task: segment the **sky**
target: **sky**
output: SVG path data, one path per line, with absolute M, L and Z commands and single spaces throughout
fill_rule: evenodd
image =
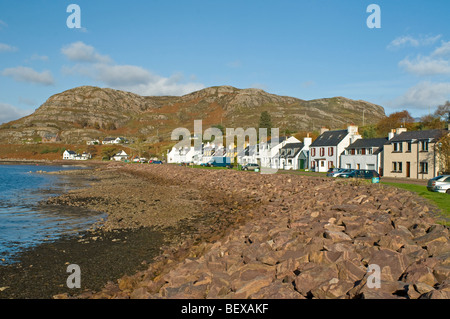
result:
M 256 0 L 178 0 L 117 1 L 111 0 L 23 0 L 19 1 L 1 0 L 0 5 L 0 124 L 32 113 L 51 96 L 74 87 L 89 85 L 125 90 L 142 95 L 182 95 L 211 86 L 228 85 L 238 88 L 260 88 L 270 93 L 295 97 L 306 100 L 338 96 L 371 102 L 383 106 L 387 115 L 397 111 L 408 110 L 415 118 L 428 114 L 450 99 L 450 0 L 419 1 L 415 0 L 281 0 L 274 1 Z M 379 8 L 374 11 L 370 4 L 376 4 Z

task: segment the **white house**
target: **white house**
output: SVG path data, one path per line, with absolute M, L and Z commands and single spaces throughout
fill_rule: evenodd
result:
M 190 163 L 192 162 L 197 163 L 202 160 L 201 159 L 201 150 L 195 150 L 195 147 L 191 146 L 192 147 L 181 147 L 177 148 L 173 147 L 170 151 L 168 149 L 167 156 L 167 162 L 170 163 Z
M 278 157 L 276 162 L 280 166 L 276 168 L 288 170 L 294 170 L 308 168 L 309 147 L 311 143 L 311 138 L 308 136 L 304 138 L 303 143 L 299 142 L 290 143 L 286 143 L 283 147 L 281 147 L 275 157 Z
M 112 160 L 116 161 L 120 161 L 127 160 L 128 158 L 128 156 L 125 151 L 122 150 L 122 151 L 115 154 L 111 159 Z
M 376 170 L 381 176 L 383 173 L 383 146 L 389 140 L 386 138 L 373 138 L 369 139 L 358 139 L 347 147 L 345 151 L 341 156 L 341 168 L 354 169 L 363 169 Z
M 65 150 L 63 154 L 63 159 L 66 160 L 87 160 L 91 158 L 91 154 L 89 153 L 83 152 L 81 155 L 76 153 L 76 152 L 68 150 Z
M 281 148 L 288 144 L 299 143 L 300 143 L 300 140 L 299 140 L 293 136 L 288 137 L 284 136 L 285 137 L 279 137 L 278 143 L 274 147 L 271 142 L 272 141 L 268 141 L 269 147 L 264 147 L 262 148 L 267 150 L 264 155 L 266 156 L 269 155 L 271 159 L 265 159 L 264 161 L 266 166 L 264 167 L 270 167 L 276 169 L 282 168 L 280 164 L 280 159 L 278 155 Z M 261 163 L 262 165 L 263 161 L 261 158 Z
M 66 149 L 63 153 L 63 159 L 66 160 L 74 160 L 77 155 L 77 153 L 73 151 L 67 150 Z
M 322 129 L 320 135 L 310 146 L 310 167 L 317 172 L 326 172 L 331 168 L 337 167 L 338 168 L 342 167 L 340 161 L 340 156 L 349 145 L 362 137 L 358 133 L 358 126 L 351 125 L 345 130 L 338 130 L 330 131 L 327 129 Z

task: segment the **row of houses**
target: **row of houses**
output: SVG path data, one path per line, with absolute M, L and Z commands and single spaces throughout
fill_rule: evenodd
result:
M 264 167 L 279 169 L 304 169 L 319 172 L 325 172 L 332 168 L 363 169 L 376 170 L 381 176 L 404 178 L 427 179 L 437 176 L 442 170 L 442 161 L 438 151 L 437 145 L 442 138 L 449 135 L 449 129 L 441 129 L 417 131 L 409 131 L 405 128 L 392 129 L 386 138 L 379 138 L 363 139 L 355 125 L 351 125 L 343 130 L 330 130 L 323 128 L 320 133 L 319 137 L 312 142 L 310 136 L 305 137 L 302 142 L 294 137 L 280 137 L 278 143 L 274 146 L 270 142 L 253 145 L 245 145 L 244 149 L 238 154 L 234 146 L 226 147 L 221 144 L 208 143 L 202 145 L 201 149 L 197 150 L 193 147 L 182 147 L 169 150 L 167 156 L 168 163 L 186 163 L 193 162 L 197 164 L 206 163 L 214 156 L 236 157 L 238 164 L 256 163 Z

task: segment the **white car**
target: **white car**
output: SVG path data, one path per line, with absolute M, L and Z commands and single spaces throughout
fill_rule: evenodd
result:
M 427 190 L 431 191 L 450 194 L 450 175 L 440 175 L 429 180 L 427 186 Z

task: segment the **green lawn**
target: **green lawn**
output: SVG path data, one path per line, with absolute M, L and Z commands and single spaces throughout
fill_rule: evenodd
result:
M 448 194 L 435 192 L 431 192 L 427 190 L 426 186 L 422 185 L 402 183 L 391 182 L 387 182 L 381 181 L 381 184 L 388 185 L 408 190 L 414 192 L 423 197 L 427 199 L 434 204 L 439 208 L 440 208 L 445 218 L 448 219 L 450 218 L 450 195 Z M 449 223 L 447 220 L 446 224 L 448 225 Z

